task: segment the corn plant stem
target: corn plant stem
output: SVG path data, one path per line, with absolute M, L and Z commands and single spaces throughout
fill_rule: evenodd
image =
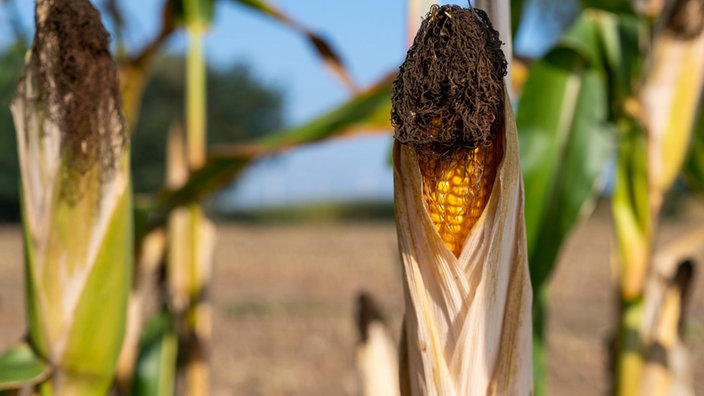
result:
M 198 250 L 199 240 L 199 226 L 203 219 L 203 214 L 199 204 L 195 203 L 188 206 L 188 211 L 191 221 L 189 224 L 188 237 L 191 244 L 189 251 L 189 261 L 191 264 L 188 270 L 188 288 L 190 301 L 195 302 L 198 297 L 199 290 L 201 287 L 201 271 L 198 270 L 197 264 L 199 260 Z M 196 324 L 196 319 L 192 313 L 194 306 L 193 303 L 189 310 L 189 314 L 187 318 L 187 322 L 190 328 L 195 328 Z
M 203 30 L 197 27 L 188 29 L 189 43 L 188 41 L 186 95 L 186 114 L 187 148 L 189 168 L 192 170 L 202 167 L 205 162 L 206 128 L 206 76 L 205 63 L 203 51 Z
M 185 369 L 186 373 L 187 386 L 186 395 L 209 395 L 208 382 L 208 374 L 206 358 L 208 327 L 209 329 L 208 317 L 202 313 L 207 307 L 207 302 L 200 298 L 206 283 L 204 274 L 209 272 L 201 266 L 210 264 L 202 259 L 202 239 L 200 235 L 205 221 L 203 213 L 199 204 L 195 203 L 188 206 L 189 223 L 187 237 L 191 246 L 189 250 L 188 287 L 188 296 L 189 304 L 183 320 L 189 335 L 186 345 L 187 365 Z
M 619 330 L 617 342 L 617 354 L 618 352 L 616 371 L 617 376 L 615 390 L 615 395 L 636 395 L 641 394 L 642 377 L 644 365 L 640 328 L 643 316 L 643 299 L 639 298 L 632 300 L 622 300 L 620 303 L 620 315 Z
M 643 289 L 652 247 L 652 227 L 650 207 L 648 197 L 646 137 L 631 119 L 619 123 L 621 138 L 618 155 L 617 177 L 612 200 L 612 210 L 615 226 L 618 250 L 619 280 L 619 315 L 615 349 L 615 363 L 614 394 L 623 396 L 640 394 L 641 379 L 644 362 L 640 332 L 643 310 Z
M 535 396 L 548 395 L 548 351 L 546 343 L 546 325 L 548 320 L 549 298 L 549 289 L 545 281 L 538 288 L 534 289 L 533 316 L 533 383 Z
M 202 211 L 198 202 L 188 206 L 189 226 L 191 230 L 183 236 L 189 240 L 180 241 L 191 246 L 188 266 L 186 270 L 189 295 L 188 307 L 183 319 L 187 334 L 187 339 L 182 341 L 182 345 L 186 347 L 185 358 L 186 394 L 196 396 L 209 394 L 208 383 L 208 376 L 205 353 L 207 340 L 201 336 L 204 328 L 206 334 L 210 326 L 207 315 L 198 314 L 203 310 L 207 310 L 206 302 L 200 298 L 205 287 L 204 275 L 210 271 L 203 267 L 211 264 L 202 260 L 200 231 L 204 224 Z M 188 167 L 191 171 L 199 169 L 205 164 L 206 146 L 206 71 L 203 47 L 203 38 L 206 27 L 199 18 L 199 0 L 189 0 L 185 2 L 188 37 L 188 48 L 186 64 L 186 151 Z
M 648 165 L 650 211 L 654 230 L 666 195 L 681 172 L 693 131 L 704 85 L 704 30 L 704 1 L 700 0 L 670 1 L 660 15 L 647 61 L 648 68 L 639 97 L 639 113 L 644 124 L 648 129 Z M 682 355 L 678 322 L 684 319 L 685 313 L 682 309 L 683 289 L 686 285 L 674 281 L 678 270 L 666 271 L 661 259 L 653 258 L 649 274 L 649 286 L 643 298 L 644 321 L 641 325 L 642 351 L 652 351 L 655 344 L 663 348 L 668 364 L 656 363 L 651 355 L 645 355 L 642 386 L 652 394 L 694 393 L 688 371 L 688 364 L 678 364 L 674 361 L 687 361 Z M 663 292 L 673 297 L 663 299 L 662 304 L 655 302 L 664 279 L 670 279 L 669 292 Z

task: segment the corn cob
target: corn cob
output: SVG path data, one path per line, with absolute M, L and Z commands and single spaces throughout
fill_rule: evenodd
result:
M 435 227 L 443 241 L 455 256 L 459 257 L 463 243 L 473 226 L 478 220 L 482 213 L 490 195 L 496 174 L 498 159 L 496 158 L 498 150 L 493 145 L 489 145 L 467 150 L 461 150 L 453 155 L 445 157 L 433 158 L 420 158 L 419 164 L 423 181 L 423 198 L 426 208 Z
M 459 257 L 466 236 L 481 215 L 490 194 L 501 152 L 495 146 L 501 142 L 497 137 L 503 131 L 503 79 L 507 66 L 496 31 L 490 28 L 485 12 L 476 9 L 466 10 L 456 7 L 434 8 L 425 21 L 400 71 L 393 93 L 392 121 L 396 131 L 396 138 L 399 142 L 413 146 L 417 153 L 423 181 L 423 199 L 428 213 L 441 238 L 455 256 Z M 450 37 L 458 42 L 449 45 L 438 37 Z
M 126 308 L 132 270 L 132 205 L 129 168 L 129 137 L 123 123 L 116 69 L 109 51 L 109 36 L 102 23 L 98 10 L 88 0 L 36 0 L 36 32 L 33 45 L 11 106 L 16 129 L 21 173 L 25 255 L 27 317 L 29 330 L 28 340 L 34 351 L 52 367 L 51 375 L 34 390 L 43 395 L 105 395 L 111 386 L 125 328 Z
M 431 7 L 409 51 L 392 89 L 392 122 L 395 128 L 394 161 L 395 210 L 399 245 L 404 272 L 406 309 L 400 353 L 399 374 L 402 395 L 531 395 L 530 313 L 531 295 L 526 255 L 522 187 L 518 156 L 516 127 L 503 80 L 507 67 L 498 35 L 483 11 L 452 6 Z

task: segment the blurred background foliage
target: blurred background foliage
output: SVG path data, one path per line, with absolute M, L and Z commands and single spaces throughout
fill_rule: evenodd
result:
M 207 123 L 209 131 L 208 138 L 208 145 L 239 143 L 261 137 L 283 126 L 283 114 L 284 94 L 280 88 L 267 85 L 256 79 L 248 66 L 243 63 L 230 66 L 223 70 L 209 68 L 207 75 L 207 96 L 208 104 Z M 169 128 L 174 121 L 174 115 L 183 113 L 184 73 L 184 61 L 182 57 L 173 55 L 164 55 L 157 60 L 153 74 L 146 87 L 142 101 L 141 112 L 136 129 L 133 134 L 132 163 L 134 188 L 136 193 L 155 193 L 164 183 L 165 143 Z
M 0 56 L 0 102 L 0 130 L 8 133 L 0 133 L 0 173 L 0 221 L 19 221 L 19 168 L 16 139 L 14 132 L 14 127 L 10 111 L 10 103 L 14 95 L 16 86 L 21 74 L 24 64 L 23 60 L 24 50 L 19 44 L 8 48 Z
M 240 143 L 265 135 L 283 126 L 284 93 L 281 88 L 266 84 L 257 79 L 246 64 L 241 63 L 227 67 L 222 70 L 210 68 L 207 74 L 209 145 Z M 152 77 L 146 87 L 142 101 L 141 116 L 133 133 L 132 150 L 132 162 L 134 190 L 138 193 L 155 193 L 164 185 L 165 143 L 170 125 L 174 122 L 174 115 L 183 114 L 184 74 L 184 59 L 180 56 L 166 54 L 160 57 L 156 62 Z M 19 221 L 19 172 L 15 133 L 1 133 L 0 141 L 0 221 Z M 14 131 L 9 106 L 22 71 L 24 50 L 20 44 L 6 49 L 0 57 L 0 131 Z

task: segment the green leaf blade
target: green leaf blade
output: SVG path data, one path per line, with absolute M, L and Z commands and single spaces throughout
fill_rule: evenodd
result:
M 16 389 L 23 386 L 35 384 L 40 382 L 50 374 L 50 367 L 38 356 L 35 353 L 28 344 L 23 342 L 12 348 L 0 356 L 0 390 Z
M 583 0 L 581 1 L 583 8 L 592 8 L 611 12 L 631 15 L 635 15 L 635 10 L 634 10 L 632 2 L 628 0 Z
M 697 121 L 694 128 L 689 152 L 684 167 L 684 173 L 687 183 L 696 191 L 700 194 L 704 194 L 704 100 L 699 109 Z
M 540 287 L 551 272 L 563 241 L 589 205 L 597 196 L 596 185 L 612 152 L 612 146 L 608 134 L 612 128 L 608 123 L 607 95 L 605 82 L 600 72 L 578 53 L 569 49 L 561 48 L 552 52 L 534 66 L 528 81 L 518 110 L 517 119 L 521 141 L 521 157 L 525 183 L 526 223 L 528 240 L 529 260 L 534 288 Z
M 173 395 L 173 389 L 176 377 L 177 355 L 177 337 L 173 329 L 173 323 L 167 311 L 161 311 L 154 316 L 146 323 L 140 346 L 140 353 L 136 364 L 132 394 L 136 396 L 168 396 Z
M 253 160 L 262 156 L 276 153 L 291 148 L 320 141 L 355 131 L 390 130 L 390 94 L 392 80 L 391 76 L 368 90 L 358 95 L 327 113 L 302 125 L 272 133 L 251 143 L 228 148 L 222 148 L 211 153 L 205 166 L 190 175 L 189 180 L 177 190 L 164 191 L 161 195 L 155 209 L 162 221 L 164 215 L 173 208 L 198 200 L 214 192 L 228 183 Z

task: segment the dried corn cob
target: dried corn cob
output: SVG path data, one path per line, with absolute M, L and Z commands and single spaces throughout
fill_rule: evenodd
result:
M 461 150 L 450 156 L 439 158 L 421 158 L 419 164 L 423 178 L 423 199 L 431 219 L 442 239 L 455 256 L 459 256 L 463 243 L 473 226 L 477 222 L 485 207 L 492 189 L 498 163 L 497 150 L 493 145 L 479 147 L 467 150 Z
M 454 6 L 433 7 L 423 23 L 394 84 L 392 95 L 392 121 L 395 128 L 394 161 L 395 204 L 399 247 L 404 268 L 406 306 L 399 372 L 402 395 L 528 395 L 532 390 L 531 341 L 531 295 L 526 256 L 521 172 L 518 163 L 517 132 L 503 81 L 506 65 L 497 33 L 481 10 L 469 10 Z
M 424 22 L 395 83 L 393 97 L 392 121 L 396 129 L 396 141 L 411 145 L 419 154 L 419 164 L 423 178 L 423 199 L 433 222 L 442 239 L 455 256 L 459 256 L 463 243 L 472 227 L 480 217 L 492 188 L 498 162 L 501 158 L 499 133 L 503 127 L 503 117 L 499 116 L 503 110 L 503 77 L 506 73 L 507 64 L 501 50 L 501 43 L 483 11 L 477 9 L 467 10 L 454 6 L 434 8 Z M 452 45 L 443 37 L 451 37 Z

